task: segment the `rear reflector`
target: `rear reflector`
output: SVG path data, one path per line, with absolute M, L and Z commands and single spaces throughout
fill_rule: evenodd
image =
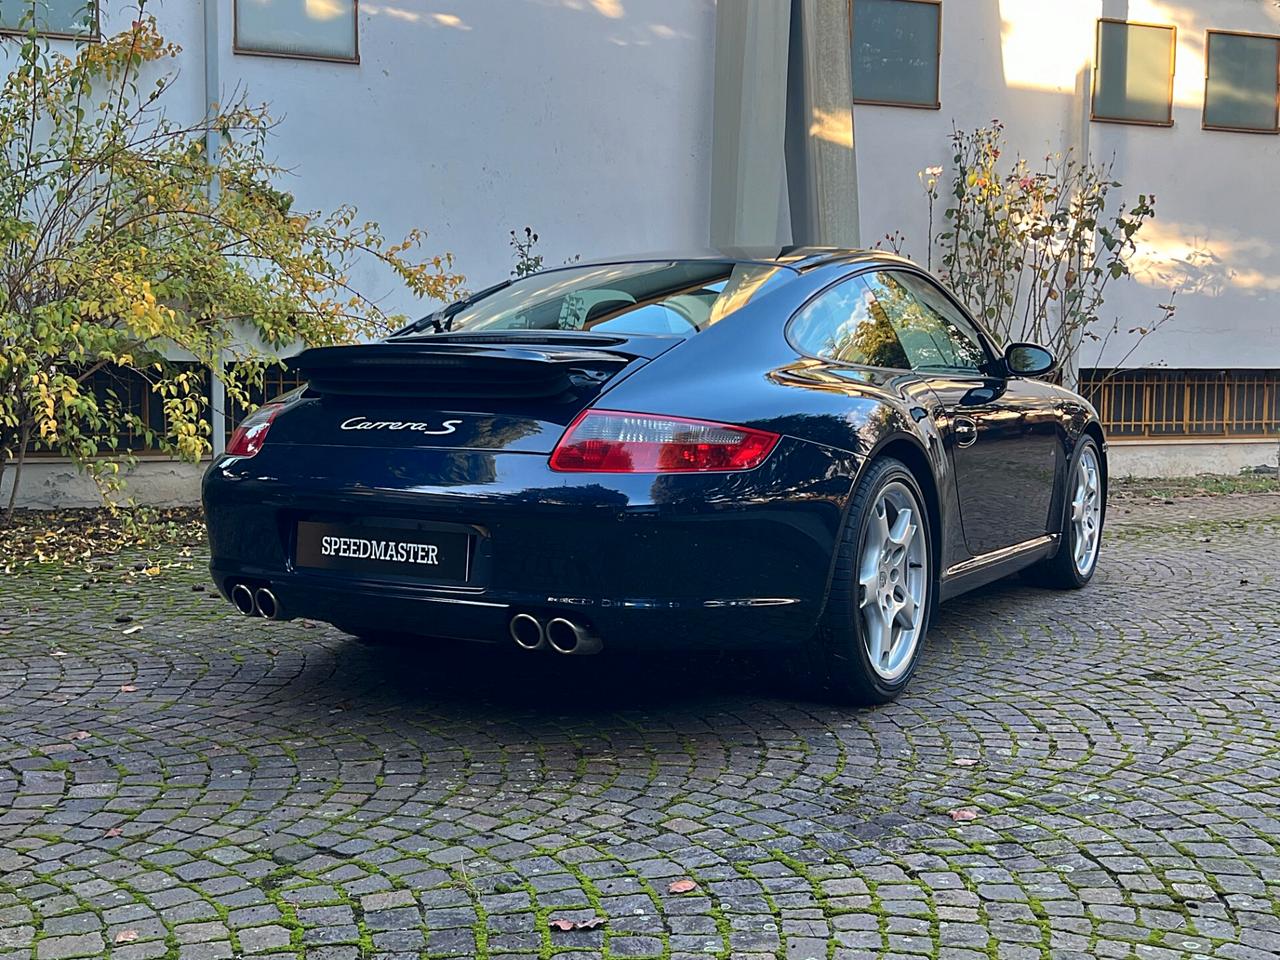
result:
M 779 440 L 778 434 L 736 426 L 690 419 L 606 410 L 587 410 L 573 422 L 551 455 L 550 467 L 558 472 L 653 473 L 730 471 L 750 470 L 764 462 Z

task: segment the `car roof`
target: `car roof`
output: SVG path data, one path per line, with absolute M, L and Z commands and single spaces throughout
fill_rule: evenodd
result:
M 702 260 L 780 266 L 800 272 L 831 264 L 856 262 L 910 264 L 906 259 L 882 250 L 811 245 L 716 247 L 654 251 L 636 254 L 610 256 L 570 262 L 565 267 L 655 262 L 698 261 Z

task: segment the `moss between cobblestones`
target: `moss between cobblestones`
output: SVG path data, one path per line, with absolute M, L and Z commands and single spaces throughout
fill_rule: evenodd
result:
M 622 690 L 618 702 L 565 718 L 478 684 L 474 698 L 452 696 L 411 665 L 390 668 L 330 630 L 284 624 L 254 629 L 188 587 L 204 575 L 193 566 L 148 578 L 144 633 L 124 638 L 113 611 L 139 612 L 109 590 L 138 588 L 117 568 L 86 592 L 77 585 L 100 574 L 30 569 L 22 585 L 1 583 L 0 704 L 0 807 L 27 817 L 3 852 L 29 851 L 43 872 L 0 890 L 40 902 L 90 877 L 147 904 L 128 883 L 129 866 L 166 874 L 227 924 L 234 948 L 241 946 L 226 903 L 177 877 L 182 864 L 209 860 L 249 881 L 278 911 L 291 956 L 305 958 L 304 930 L 289 890 L 324 884 L 355 920 L 356 948 L 366 957 L 377 951 L 359 896 L 346 886 L 353 873 L 407 889 L 386 862 L 422 824 L 421 851 L 452 844 L 458 808 L 497 821 L 456 839 L 476 854 L 440 870 L 468 890 L 476 957 L 494 953 L 487 928 L 509 908 L 483 909 L 489 893 L 528 895 L 540 959 L 559 952 L 536 879 L 512 865 L 529 850 L 553 860 L 597 916 L 606 913 L 597 874 L 620 878 L 668 918 L 652 871 L 617 852 L 615 833 L 650 850 L 639 855 L 698 880 L 751 879 L 762 893 L 748 913 L 778 925 L 783 950 L 794 944 L 782 917 L 795 908 L 827 920 L 860 913 L 883 951 L 902 930 L 928 940 L 927 955 L 940 955 L 947 902 L 985 930 L 985 953 L 997 958 L 1014 946 L 1045 956 L 1059 933 L 1095 957 L 1157 946 L 1186 953 L 1177 940 L 1193 937 L 1224 957 L 1265 941 L 1267 918 L 1280 918 L 1280 837 L 1273 832 L 1276 663 L 1274 608 L 1266 585 L 1279 567 L 1275 522 L 1255 517 L 1188 520 L 1175 506 L 1165 530 L 1137 511 L 1120 524 L 1095 586 L 1080 594 L 1052 595 L 1007 583 L 944 607 L 931 655 L 902 703 L 875 711 L 845 711 L 701 690 L 656 701 Z M 234 848 L 262 868 L 253 834 L 268 828 L 344 862 L 310 871 L 284 862 L 264 876 L 214 852 Z M 696 911 L 720 958 L 730 957 L 739 908 L 704 885 L 708 906 Z M 1244 580 L 1229 612 L 1199 609 L 1185 583 L 1238 570 Z M 978 897 L 978 869 L 1005 870 L 1021 889 L 1014 909 Z M 128 844 L 88 842 L 71 849 L 87 815 L 94 829 L 128 821 Z M 832 878 L 861 880 L 869 906 L 836 905 L 821 885 Z M 917 875 L 923 858 L 960 879 L 952 901 Z M 28 790 L 32 805 L 18 804 L 28 772 L 62 773 L 66 783 Z M 369 840 L 382 856 L 339 856 L 335 836 Z M 229 752 L 246 783 L 224 798 L 210 787 L 229 770 Z M 1198 872 L 1208 889 L 1197 899 L 1178 890 L 1179 870 Z M 984 811 L 975 824 L 951 825 L 943 811 L 959 804 Z M 50 917 L 89 909 L 92 895 L 49 907 Z M 376 764 L 348 780 L 317 765 Z M 533 839 L 521 842 L 489 833 L 525 823 Z M 173 924 L 162 921 L 169 958 L 181 953 Z M 1076 920 L 1061 922 L 1063 897 L 1083 906 Z M 81 726 L 92 735 L 67 753 L 61 745 Z M 210 808 L 210 822 L 191 822 L 183 806 Z M 185 833 L 175 844 L 149 841 L 158 829 Z M 1002 942 L 998 931 L 1006 917 L 1023 932 Z M 121 698 L 114 689 L 134 677 L 140 692 Z M 977 768 L 953 768 L 960 754 L 982 759 Z M 606 953 L 626 935 L 604 928 Z M 670 923 L 660 938 L 664 958 L 672 954 Z M 550 812 L 563 804 L 578 812 L 560 822 Z M 1138 874 L 1108 856 L 1134 857 Z M 70 658 L 50 660 L 54 641 Z

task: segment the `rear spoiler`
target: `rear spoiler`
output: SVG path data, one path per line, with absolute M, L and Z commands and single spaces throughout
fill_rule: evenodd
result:
M 602 350 L 546 346 L 464 343 L 429 340 L 311 348 L 286 361 L 286 366 L 307 380 L 310 388 L 321 395 L 499 398 L 547 397 L 557 395 L 572 387 L 571 374 L 576 371 L 616 372 L 635 359 L 625 354 Z

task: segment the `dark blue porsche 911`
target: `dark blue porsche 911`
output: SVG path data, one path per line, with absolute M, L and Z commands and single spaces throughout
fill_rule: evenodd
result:
M 942 600 L 1023 568 L 1049 587 L 1081 588 L 1094 573 L 1105 510 L 1106 446 L 1095 412 L 1079 395 L 1039 378 L 1054 371 L 1054 357 L 1036 344 L 1012 343 L 1001 352 L 960 303 L 919 266 L 884 253 L 800 248 L 764 256 L 715 254 L 574 264 L 498 285 L 459 301 L 375 344 L 306 350 L 292 361 L 307 385 L 264 406 L 244 421 L 204 481 L 214 581 L 242 613 L 273 619 L 312 617 L 366 638 L 455 637 L 511 643 L 535 654 L 587 654 L 612 649 L 764 647 L 781 651 L 830 696 L 882 703 L 901 693 L 916 666 L 931 617 Z

